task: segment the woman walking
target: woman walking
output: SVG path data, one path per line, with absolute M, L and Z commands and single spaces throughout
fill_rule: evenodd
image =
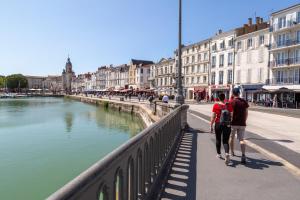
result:
M 231 127 L 232 107 L 230 103 L 226 103 L 224 102 L 225 98 L 225 96 L 222 92 L 220 95 L 219 93 L 219 102 L 215 103 L 212 110 L 211 125 L 211 132 L 213 132 L 213 126 L 214 124 L 214 128 L 216 137 L 216 144 L 217 156 L 218 158 L 222 158 L 221 153 L 221 140 L 222 142 L 224 147 L 225 153 L 225 162 L 226 166 L 228 164 L 230 160 L 229 155 L 229 140 L 231 131 Z

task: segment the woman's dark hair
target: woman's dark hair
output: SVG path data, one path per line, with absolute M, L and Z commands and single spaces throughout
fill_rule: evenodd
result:
M 225 95 L 226 94 L 222 93 L 218 95 L 220 101 L 224 101 L 225 97 Z

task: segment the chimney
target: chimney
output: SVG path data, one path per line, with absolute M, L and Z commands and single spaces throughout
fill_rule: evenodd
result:
M 252 24 L 252 18 L 248 18 L 248 25 L 251 26 Z
M 263 18 L 260 18 L 260 22 L 262 25 L 263 21 Z
M 218 34 L 221 34 L 222 33 L 222 29 L 219 29 L 218 32 Z
M 256 17 L 256 24 L 260 24 L 261 20 L 261 18 L 260 17 Z

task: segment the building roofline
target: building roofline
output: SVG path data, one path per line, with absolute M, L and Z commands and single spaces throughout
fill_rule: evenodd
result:
M 279 14 L 279 13 L 287 11 L 292 9 L 296 7 L 299 7 L 300 5 L 300 3 L 293 5 L 283 9 L 276 11 L 272 13 L 271 12 L 271 16 L 276 15 L 274 14 Z
M 251 34 L 255 34 L 256 33 L 265 31 L 269 32 L 269 27 L 262 29 L 249 33 L 248 33 L 235 37 L 235 39 L 237 39 L 251 35 Z
M 213 39 L 211 40 L 215 39 L 228 36 L 232 34 L 235 34 L 236 32 L 236 28 L 229 30 L 225 32 L 223 32 L 219 34 L 217 34 L 210 38 Z
M 186 49 L 191 47 L 203 44 L 210 41 L 211 39 L 212 38 L 207 38 L 209 39 L 202 40 L 198 42 L 188 45 L 184 45 L 182 48 L 182 49 Z

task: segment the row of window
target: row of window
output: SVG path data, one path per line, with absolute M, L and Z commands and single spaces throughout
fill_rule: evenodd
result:
M 224 40 L 220 42 L 219 45 L 219 49 L 222 50 L 226 48 L 225 40 Z M 234 41 L 232 37 L 231 39 L 227 41 L 227 46 L 229 47 L 233 47 L 234 45 Z M 217 43 L 214 43 L 212 46 L 212 51 L 216 51 L 217 49 Z
M 202 54 L 198 54 L 197 58 L 197 62 L 206 61 L 209 59 L 208 56 L 208 54 L 206 53 L 204 53 L 202 58 Z M 185 64 L 194 63 L 196 62 L 195 57 L 193 54 L 191 57 L 186 57 L 185 62 Z
M 280 70 L 276 72 L 274 76 L 276 81 L 276 83 L 284 83 L 299 84 L 300 82 L 300 70 L 298 67 L 297 69 L 291 70 Z
M 185 67 L 185 74 L 196 73 L 206 73 L 208 72 L 208 68 L 207 64 L 204 64 L 202 68 L 200 65 L 196 65 L 188 67 Z
M 227 73 L 227 83 L 225 83 L 225 84 L 230 84 L 232 83 L 233 73 L 232 75 L 232 70 L 228 70 Z M 218 81 L 219 80 L 218 84 L 222 85 L 224 82 L 223 77 L 224 79 L 224 71 L 219 71 L 219 77 Z M 212 85 L 216 84 L 215 79 L 216 81 L 216 72 L 212 72 L 211 77 L 211 84 L 214 84 Z
M 294 33 L 286 33 L 280 34 L 276 37 L 276 41 L 277 47 L 293 45 L 294 44 L 300 43 L 300 30 L 299 30 Z
M 161 68 L 156 70 L 156 74 L 159 75 L 168 74 L 168 73 L 172 74 L 173 72 L 173 66 L 168 66 L 170 67 L 165 66 L 167 67 L 161 67 Z
M 246 42 L 245 40 L 246 44 L 246 48 L 248 49 L 254 47 L 254 42 L 255 38 L 248 38 Z M 258 38 L 258 43 L 259 47 L 260 45 L 264 45 L 265 43 L 265 37 L 264 35 L 260 35 Z M 237 44 L 237 48 L 238 50 L 242 49 L 243 43 L 245 41 L 238 41 Z
M 199 77 L 187 77 L 185 81 L 185 84 L 190 84 L 203 83 L 207 83 L 207 77 L 205 76 L 204 75 L 201 83 L 201 78 Z
M 294 23 L 300 23 L 300 10 L 298 13 L 297 11 L 296 18 L 294 19 L 289 19 L 288 21 L 286 16 L 281 16 L 283 17 L 278 18 L 278 23 L 276 27 L 274 28 L 278 29 L 285 28 L 292 25 Z
M 191 50 L 192 53 L 195 52 L 196 48 L 199 52 L 201 49 L 201 47 L 205 47 L 203 48 L 206 49 L 208 48 L 208 42 L 206 43 L 205 44 L 201 46 L 201 45 L 196 46 L 198 47 L 194 46 L 192 48 L 188 48 L 186 49 L 186 53 L 189 54 Z
M 227 65 L 230 66 L 233 64 L 233 53 L 231 52 L 227 54 Z M 226 55 L 222 54 L 220 55 L 219 56 L 219 67 L 223 67 L 224 65 L 224 58 L 225 60 L 224 56 Z M 216 67 L 217 59 L 217 57 L 216 56 L 212 56 L 212 68 Z

